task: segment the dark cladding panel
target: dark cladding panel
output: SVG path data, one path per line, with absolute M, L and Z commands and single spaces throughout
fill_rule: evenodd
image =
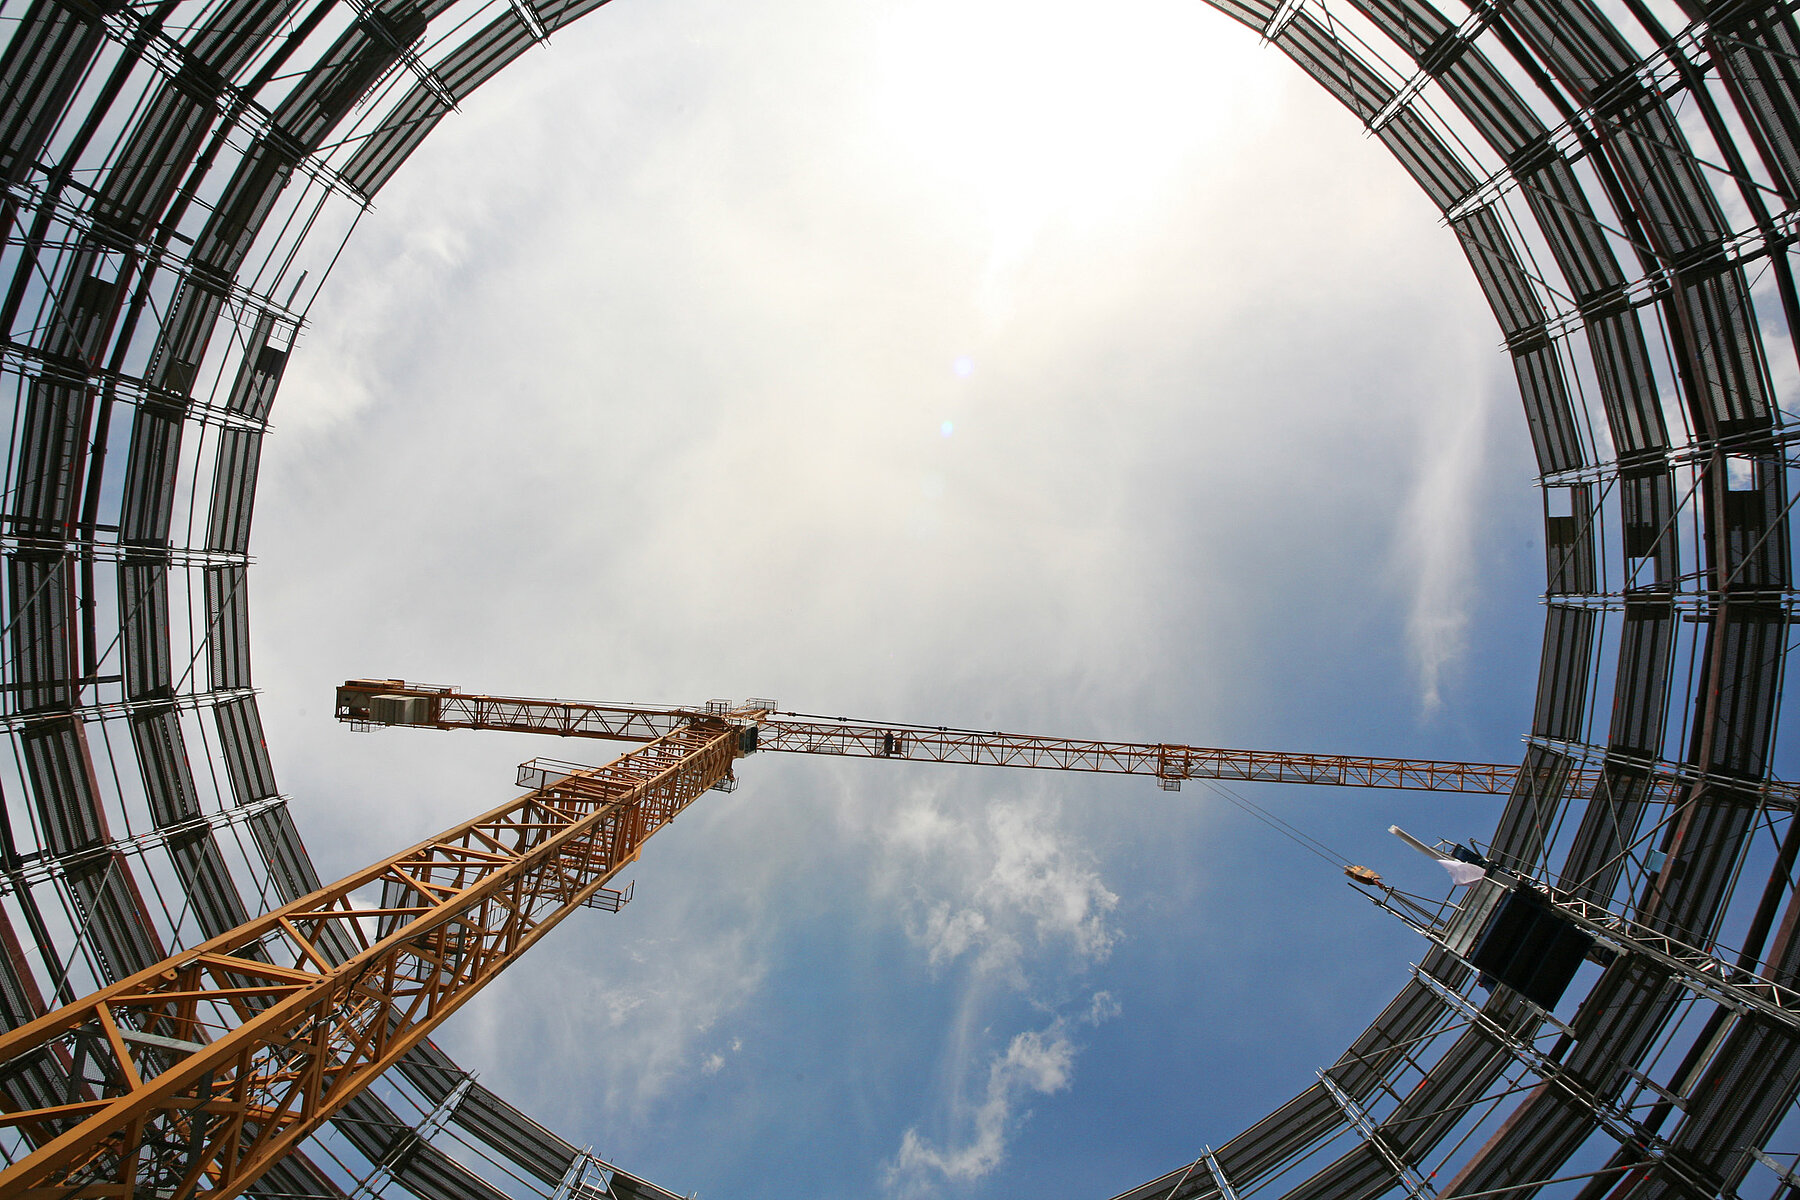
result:
M 155 932 L 147 909 L 130 872 L 128 863 L 123 855 L 116 852 L 68 871 L 67 878 L 69 890 L 112 979 L 117 980 L 159 963 L 168 954 Z
M 1413 108 L 1399 109 L 1379 130 L 1378 136 L 1418 183 L 1440 210 L 1447 210 L 1475 188 L 1475 179 L 1459 159 L 1430 128 Z
M 436 75 L 459 103 L 467 98 L 482 84 L 535 43 L 532 31 L 514 10 L 508 9 L 442 60 L 435 68 Z
M 124 670 L 124 686 L 127 699 L 140 700 L 173 695 L 169 633 L 168 566 L 161 560 L 128 560 L 118 568 L 121 653 Z
M 233 79 L 275 33 L 281 21 L 294 7 L 293 0 L 228 0 L 217 17 L 200 27 L 185 44 L 186 51 L 213 73 L 227 80 Z
M 1510 989 L 1544 1010 L 1554 1010 L 1595 941 L 1593 935 L 1575 924 L 1533 888 L 1522 885 L 1506 890 L 1468 951 L 1468 960 L 1483 976 Z
M 97 802 L 97 788 L 84 734 L 74 718 L 63 718 L 31 724 L 19 737 L 29 783 L 37 804 L 44 844 L 51 854 L 59 856 L 94 845 L 106 839 L 106 827 Z
M 1741 271 L 1735 268 L 1706 278 L 1678 283 L 1674 292 L 1680 329 L 1693 338 L 1688 355 L 1692 377 L 1687 381 L 1700 395 L 1689 398 L 1693 417 L 1703 432 L 1726 436 L 1770 428 L 1771 416 L 1754 310 Z
M 1251 1178 L 1266 1172 L 1315 1142 L 1336 1132 L 1346 1124 L 1346 1117 L 1321 1084 L 1315 1083 L 1281 1107 L 1229 1141 L 1217 1150 L 1216 1157 L 1228 1178 Z
M 338 1200 L 345 1193 L 298 1150 L 289 1152 L 277 1160 L 260 1179 L 249 1187 L 247 1194 L 259 1200 Z
M 380 1098 L 365 1090 L 352 1097 L 333 1119 L 334 1127 L 372 1164 L 383 1164 L 404 1139 L 416 1139 L 416 1135 Z
M 271 138 L 256 141 L 242 159 L 196 242 L 193 259 L 227 277 L 235 273 L 282 190 L 290 180 L 298 155 L 294 149 Z
M 327 133 L 345 117 L 365 91 L 377 82 L 423 34 L 429 18 L 416 8 L 395 6 L 392 11 L 368 11 L 347 29 L 282 102 L 274 114 L 274 123 L 308 153 L 318 150 Z
M 152 356 L 147 378 L 152 386 L 185 397 L 189 394 L 224 305 L 224 296 L 191 280 L 183 283 L 177 292 L 169 319 L 165 323 Z
M 1301 10 L 1290 20 L 1275 39 L 1275 44 L 1332 95 L 1367 125 L 1394 96 L 1393 89 L 1360 58 L 1357 51 L 1337 38 L 1335 34 Z
M 1585 484 L 1568 489 L 1575 494 L 1574 513 L 1564 516 L 1545 516 L 1546 592 L 1553 595 L 1564 594 L 1584 595 L 1594 593 L 1596 585 L 1593 527 L 1593 515 L 1588 506 L 1589 489 Z
M 1594 792 L 1589 797 L 1559 877 L 1558 886 L 1596 904 L 1611 904 L 1615 888 L 1625 866 L 1623 851 L 1633 842 L 1644 811 L 1649 784 L 1644 770 L 1609 760 Z
M 1791 1028 L 1758 1016 L 1736 1026 L 1710 1068 L 1690 1094 L 1685 1115 L 1670 1139 L 1687 1164 L 1703 1164 L 1704 1174 L 1718 1181 L 1718 1194 L 1733 1195 L 1755 1161 L 1749 1147 L 1766 1145 L 1800 1092 L 1800 1047 Z M 1693 1193 L 1663 1174 L 1633 1194 L 1633 1200 L 1678 1200 Z M 1792 1188 L 1780 1192 L 1785 1197 L 1793 1196 Z
M 1503 861 L 1535 866 L 1543 854 L 1548 833 L 1558 811 L 1571 767 L 1570 760 L 1561 753 L 1533 745 L 1527 749 L 1524 762 L 1493 835 L 1492 854 Z
M 1648 579 L 1639 567 L 1629 585 L 1635 588 L 1650 587 L 1665 588 L 1674 586 L 1678 566 L 1678 531 L 1672 474 L 1665 465 L 1622 471 L 1618 486 L 1621 508 L 1621 527 L 1624 556 L 1630 568 L 1633 560 L 1650 560 Z
M 577 1149 L 477 1083 L 472 1085 L 452 1115 L 452 1121 L 506 1156 L 538 1178 L 554 1186 L 562 1180 L 578 1153 Z
M 200 828 L 170 839 L 168 848 L 203 933 L 208 938 L 223 935 L 248 920 L 249 916 L 211 830 Z
M 259 314 L 253 326 L 227 401 L 228 409 L 259 422 L 267 421 L 288 357 L 287 351 L 270 344 L 275 322 L 270 314 L 264 312 Z
M 1591 663 L 1594 613 L 1590 610 L 1552 604 L 1547 607 L 1545 634 L 1533 728 L 1534 736 L 1564 740 L 1580 740 L 1584 725 L 1587 681 Z
M 1458 43 L 1455 51 L 1427 65 L 1447 93 L 1484 139 L 1504 158 L 1512 160 L 1529 147 L 1540 146 L 1547 131 L 1511 86 L 1477 48 L 1467 43 Z
M 189 71 L 172 78 L 166 78 L 151 99 L 118 156 L 103 177 L 92 209 L 98 221 L 133 240 L 145 239 L 161 217 L 195 157 L 215 115 L 214 90 Z
M 451 110 L 433 91 L 418 83 L 364 141 L 343 169 L 343 177 L 349 185 L 364 196 L 372 198 L 447 113 Z
M 1622 457 L 1661 450 L 1670 445 L 1656 384 L 1638 315 L 1631 309 L 1620 305 L 1609 312 L 1590 314 L 1587 320 L 1588 341 L 1614 444 Z
M 1768 150 L 1764 157 L 1788 208 L 1800 202 L 1800 32 L 1791 13 L 1780 11 L 1759 11 L 1751 5 L 1721 13 L 1712 25 L 1708 45 L 1715 50 L 1714 63 L 1725 72 L 1739 101 L 1736 107 Z
M 139 406 L 133 420 L 121 512 L 121 540 L 131 545 L 166 546 L 172 514 L 182 432 L 181 416 L 158 407 Z
M 154 822 L 160 828 L 199 816 L 200 810 L 178 715 L 172 706 L 165 708 L 134 713 L 130 719 L 131 733 Z
M 13 531 L 22 537 L 59 539 L 74 537 L 84 467 L 91 394 L 88 388 L 36 377 L 29 382 L 23 427 L 19 435 L 11 517 Z
M 351 187 L 371 198 L 451 109 L 437 92 L 421 81 L 387 114 L 346 165 L 342 174 Z M 460 102 L 520 54 L 537 43 L 534 35 L 516 11 L 508 9 L 438 63 L 433 73 L 455 101 Z
M 1674 117 L 1664 100 L 1639 89 L 1636 95 L 1611 106 L 1594 124 L 1604 142 L 1610 159 L 1634 205 L 1656 255 L 1671 265 L 1696 250 L 1715 246 L 1727 232 L 1727 225 L 1704 175 Z
M 208 665 L 211 686 L 217 691 L 251 687 L 250 646 L 248 619 L 247 569 L 242 566 L 208 567 L 204 574 L 205 603 L 208 626 Z
M 1548 1177 L 1589 1135 L 1590 1118 L 1570 1105 L 1560 1089 L 1544 1087 L 1528 1094 L 1498 1131 L 1442 1188 L 1444 1195 L 1509 1195 L 1531 1196 L 1538 1193 L 1535 1183 Z
M 547 32 L 553 32 L 602 6 L 607 0 L 530 0 L 534 11 Z M 1264 4 L 1268 0 L 1251 0 L 1257 4 Z
M 254 814 L 248 822 L 257 847 L 268 864 L 271 878 L 284 904 L 316 891 L 321 885 L 285 805 L 279 805 Z
M 1555 344 L 1540 340 L 1535 345 L 1514 351 L 1513 359 L 1529 430 L 1540 471 L 1546 474 L 1585 466 L 1586 460 L 1574 419 L 1561 362 Z
M 1415 980 L 1407 983 L 1396 997 L 1329 1070 L 1330 1077 L 1354 1098 L 1366 1096 L 1405 1063 L 1416 1042 L 1447 1011 L 1444 1001 L 1426 985 Z
M 1407 51 L 1415 61 L 1426 59 L 1430 51 L 1437 47 L 1454 34 L 1454 25 L 1435 9 L 1420 0 L 1354 0 L 1355 7 L 1377 25 L 1385 35 Z
M 254 497 L 263 435 L 259 430 L 228 428 L 221 432 L 218 443 L 216 467 L 205 545 L 207 550 L 241 554 L 247 552 Z
M 430 1039 L 426 1038 L 415 1044 L 396 1064 L 396 1069 L 434 1106 L 442 1104 L 454 1090 L 468 1075 L 435 1045 Z
M 1760 780 L 1766 771 L 1769 743 L 1773 728 L 1785 645 L 1786 618 L 1779 606 L 1731 603 L 1713 619 L 1701 657 L 1703 668 L 1697 703 L 1701 714 L 1694 731 L 1694 756 L 1708 772 L 1750 780 Z
M 0 1091 L 14 1111 L 46 1107 L 66 1103 L 69 1093 L 67 1069 L 64 1063 L 45 1050 L 39 1048 L 9 1064 L 7 1071 L 0 1075 Z M 11 1030 L 43 1014 L 45 1006 L 18 939 L 4 911 L 0 911 L 0 1029 Z
M 1264 31 L 1279 9 L 1279 4 L 1274 0 L 1208 0 L 1209 4 L 1218 11 L 1260 33 Z
M 1285 1194 L 1281 1200 L 1373 1200 L 1394 1188 L 1398 1181 L 1394 1170 L 1368 1141 L 1357 1143 L 1337 1159 Z
M 1509 340 L 1521 333 L 1543 325 L 1544 312 L 1531 284 L 1517 258 L 1508 235 L 1491 207 L 1479 209 L 1451 222 L 1503 332 Z
M 427 1142 L 409 1132 L 407 1144 L 395 1154 L 392 1169 L 393 1178 L 409 1191 L 426 1200 L 509 1200 L 508 1196 Z
M 1505 9 L 1505 18 L 1578 101 L 1586 103 L 1633 67 L 1638 58 L 1613 26 L 1585 0 L 1517 0 Z
M 1415 1162 L 1437 1144 L 1465 1115 L 1465 1098 L 1483 1093 L 1514 1060 L 1509 1048 L 1499 1044 L 1484 1027 L 1465 1030 L 1445 1053 L 1427 1077 L 1420 1081 L 1382 1122 L 1381 1132 L 1391 1146 Z M 1506 1028 L 1520 1028 L 1527 1015 L 1524 1005 L 1504 991 L 1491 996 L 1484 1008 L 1489 1017 Z
M 1697 799 L 1688 806 L 1671 839 L 1663 844 L 1668 855 L 1652 896 L 1643 907 L 1643 919 L 1654 928 L 1692 945 L 1707 945 L 1716 934 L 1719 917 L 1738 861 L 1738 851 L 1756 813 L 1756 794 L 1751 788 L 1715 783 L 1696 789 Z
M 74 615 L 74 560 L 69 556 L 15 554 L 8 563 L 9 607 L 13 615 L 11 633 L 15 705 L 21 713 L 68 707 L 76 703 L 77 690 L 75 686 L 77 630 Z
M 13 30 L 0 61 L 0 181 L 18 181 L 29 171 L 103 40 L 100 24 L 90 7 L 59 4 L 56 0 L 34 0 Z
M 1751 477 L 1752 486 L 1742 489 L 1728 487 L 1708 494 L 1717 499 L 1723 509 L 1724 545 L 1721 586 L 1739 592 L 1747 590 L 1785 590 L 1791 581 L 1790 542 L 1787 514 L 1785 461 L 1780 453 L 1766 449 L 1755 455 L 1734 456 Z
M 1520 177 L 1521 188 L 1578 305 L 1620 287 L 1625 280 L 1600 223 L 1567 162 L 1558 156 Z
M 1628 599 L 1623 625 L 1608 747 L 1609 752 L 1645 759 L 1659 759 L 1665 727 L 1676 622 L 1674 607 L 1667 597 Z
M 43 337 L 43 348 L 53 356 L 60 356 L 81 371 L 98 367 L 118 316 L 120 291 L 117 279 L 103 263 L 97 251 L 88 248 L 75 256 L 74 267 L 63 281 L 50 327 Z
M 222 753 L 237 803 L 242 805 L 274 795 L 276 791 L 259 715 L 253 696 L 220 702 L 215 708 Z

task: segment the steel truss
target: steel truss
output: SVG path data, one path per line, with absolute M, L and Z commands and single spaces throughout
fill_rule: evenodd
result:
M 1146 776 L 1177 788 L 1182 780 L 1218 780 L 1510 795 L 1523 782 L 1563 796 L 1581 796 L 1606 783 L 1603 771 L 1571 770 L 1557 783 L 1549 772 L 1534 780 L 1528 766 L 1505 764 L 1200 747 L 1178 744 L 1091 740 L 811 716 L 776 710 L 773 701 L 750 700 L 738 708 L 717 700 L 703 709 L 468 694 L 447 686 L 365 679 L 348 681 L 337 690 L 336 717 L 360 728 L 389 726 L 500 731 L 628 741 L 653 738 L 704 711 L 729 712 L 755 719 L 759 726 L 759 747 L 762 751 Z M 1643 763 L 1654 800 L 1668 800 L 1684 792 L 1693 775 L 1678 764 Z M 1800 791 L 1788 784 L 1770 783 L 1757 794 L 1775 808 L 1800 807 Z M 415 708 L 394 702 L 418 700 Z
M 240 1192 L 566 916 L 587 903 L 641 848 L 643 842 L 707 789 L 727 778 L 744 742 L 740 725 L 702 716 L 605 766 L 572 773 L 234 930 L 0 1037 L 0 1071 L 16 1071 L 49 1055 L 73 1063 L 64 1103 L 0 1114 L 0 1127 L 21 1131 L 40 1148 L 0 1175 L 0 1192 L 15 1196 L 131 1195 L 228 1197 Z

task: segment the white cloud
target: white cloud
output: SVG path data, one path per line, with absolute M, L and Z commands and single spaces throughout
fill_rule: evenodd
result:
M 1413 579 L 1405 632 L 1417 677 L 1421 707 L 1426 715 L 1436 714 L 1442 704 L 1442 686 L 1465 650 L 1477 588 L 1477 564 L 1470 550 L 1475 544 L 1475 505 L 1490 450 L 1488 420 L 1491 405 L 1486 389 L 1480 389 L 1440 418 L 1441 429 L 1428 439 L 1434 447 L 1425 459 L 1406 506 L 1398 550 L 1405 571 Z
M 445 1034 L 452 1052 L 468 1061 L 488 1064 L 488 1082 L 528 1103 L 627 1127 L 693 1073 L 714 1076 L 728 1063 L 727 1052 L 702 1050 L 720 1024 L 736 1014 L 761 989 L 766 972 L 765 949 L 751 929 L 707 929 L 690 919 L 680 940 L 636 938 L 604 957 L 537 955 L 509 969 Z M 534 1047 L 528 1061 L 518 1064 L 506 1049 L 524 1039 Z M 734 1037 L 731 1054 L 742 1044 Z
M 1084 1019 L 1087 1024 L 1097 1026 L 1122 1014 L 1122 1004 L 1109 991 L 1101 991 L 1094 994 L 1091 999 L 1088 1013 Z
M 1016 989 L 1025 990 L 1028 953 L 1058 956 L 1065 970 L 1079 970 L 1105 960 L 1118 936 L 1109 919 L 1119 901 L 1062 823 L 1056 806 L 1041 802 L 1004 802 L 982 809 L 951 810 L 935 797 L 920 797 L 900 809 L 885 832 L 889 856 L 885 886 L 898 891 L 908 935 L 925 950 L 931 967 L 943 967 L 968 957 L 976 974 L 1009 978 Z
M 953 1145 L 935 1145 L 913 1126 L 903 1132 L 900 1148 L 885 1173 L 889 1189 L 901 1196 L 929 1194 L 937 1181 L 966 1183 L 986 1177 L 1005 1161 L 1008 1139 L 1029 1114 L 1020 1107 L 1034 1096 L 1051 1096 L 1070 1087 L 1079 1046 L 1068 1036 L 1069 1020 L 1059 1017 L 1044 1028 L 1020 1032 L 988 1063 L 985 1084 L 976 1103 L 955 1114 L 952 1123 L 964 1127 L 967 1137 Z M 1083 1023 L 1097 1024 L 1117 1014 L 1117 1005 L 1106 992 L 1095 994 Z

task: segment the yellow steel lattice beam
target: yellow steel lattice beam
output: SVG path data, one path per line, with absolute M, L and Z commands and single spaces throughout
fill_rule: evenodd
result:
M 0 1114 L 0 1127 L 16 1129 L 38 1148 L 0 1175 L 0 1194 L 8 1196 L 227 1197 L 237 1194 L 568 914 L 595 896 L 651 835 L 706 789 L 727 779 L 750 734 L 743 726 L 701 713 L 603 767 L 581 769 L 154 967 L 0 1036 L 0 1070 L 49 1055 L 69 1072 L 69 1093 L 61 1105 Z
M 1269 782 L 1509 795 L 1524 780 L 1540 795 L 1588 795 L 1606 783 L 1603 772 L 1570 768 L 1566 762 L 1533 772 L 1514 764 L 1216 748 L 1176 744 L 1079 739 L 819 717 L 775 711 L 773 702 L 753 701 L 738 707 L 687 708 L 493 696 L 395 680 L 353 680 L 338 688 L 336 710 L 340 720 L 360 724 L 496 730 L 624 740 L 646 740 L 709 710 L 759 725 L 759 750 L 1149 776 L 1172 788 L 1185 780 Z M 1675 800 L 1705 778 L 1676 763 L 1620 764 L 1644 785 L 1650 800 Z M 1800 797 L 1791 783 L 1733 781 L 1729 785 L 1778 809 L 1794 809 Z

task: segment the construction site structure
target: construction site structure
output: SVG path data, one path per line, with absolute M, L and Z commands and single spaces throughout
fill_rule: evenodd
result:
M 1510 764 L 1219 748 L 1176 744 L 1066 738 L 778 712 L 775 701 L 752 698 L 739 707 L 720 699 L 692 708 L 469 694 L 450 686 L 368 679 L 348 681 L 337 689 L 334 715 L 354 727 L 398 726 L 514 732 L 640 742 L 659 737 L 702 714 L 743 713 L 757 721 L 760 749 L 774 752 L 1151 776 L 1166 790 L 1179 790 L 1182 780 L 1216 780 L 1501 794 L 1534 789 L 1547 802 L 1566 796 L 1582 798 L 1608 783 L 1605 772 L 1547 768 L 1533 778 L 1523 766 Z M 1669 802 L 1701 779 L 1680 764 L 1639 763 L 1650 801 Z M 1755 789 L 1759 802 L 1789 812 L 1800 796 L 1792 784 L 1770 780 Z
M 1384 1195 L 1621 1200 L 1799 1194 L 1800 1037 L 1781 1019 L 1701 979 L 1727 971 L 1751 990 L 1800 983 L 1799 826 L 1772 780 L 1788 749 L 1780 703 L 1794 615 L 1792 393 L 1800 302 L 1791 264 L 1800 217 L 1800 33 L 1792 0 L 1209 0 L 1335 99 L 1417 185 L 1469 262 L 1515 376 L 1542 497 L 1543 633 L 1514 648 L 1540 665 L 1521 764 L 1481 853 L 1500 870 L 1630 928 L 1604 962 L 1584 959 L 1552 1008 L 1494 988 L 1444 943 L 1394 970 L 1396 996 L 1334 1062 L 1233 1138 L 1196 1130 L 1192 1157 L 1121 1193 L 1121 1200 L 1207 1200 L 1249 1193 L 1292 1200 L 1373 1200 Z M 13 406 L 0 507 L 0 719 L 13 752 L 0 758 L 0 1027 L 20 1029 L 316 893 L 321 883 L 265 745 L 250 651 L 251 531 L 261 451 L 290 353 L 352 228 L 425 138 L 499 71 L 602 7 L 597 0 L 9 0 L 0 11 L 0 373 Z M 264 1198 L 412 1195 L 433 1200 L 656 1195 L 657 1190 L 512 1105 L 423 1037 L 249 1188 Z M 0 1077 L 0 1105 L 16 1113 L 83 1101 L 99 1060 L 51 1055 Z M 128 1039 L 89 1008 L 111 1056 L 192 1052 Z M 41 1149 L 21 1125 L 0 1146 L 9 1163 Z M 141 1163 L 174 1161 L 146 1143 Z
M 490 728 L 645 743 L 601 768 L 522 763 L 518 783 L 535 785 L 527 794 L 71 1004 L 0 1035 L 0 1072 L 37 1081 L 38 1104 L 0 1111 L 0 1126 L 36 1149 L 0 1173 L 0 1194 L 233 1196 L 253 1184 L 566 916 L 585 905 L 617 909 L 623 893 L 606 887 L 652 835 L 707 790 L 734 785 L 733 761 L 759 749 L 1091 771 L 1155 771 L 1159 780 L 1218 777 L 1350 786 L 1494 789 L 1499 766 L 1220 751 L 836 722 L 830 729 L 777 712 L 768 700 L 682 709 L 469 696 L 448 688 L 409 688 L 400 680 L 361 680 L 337 689 L 335 715 L 352 725 Z

